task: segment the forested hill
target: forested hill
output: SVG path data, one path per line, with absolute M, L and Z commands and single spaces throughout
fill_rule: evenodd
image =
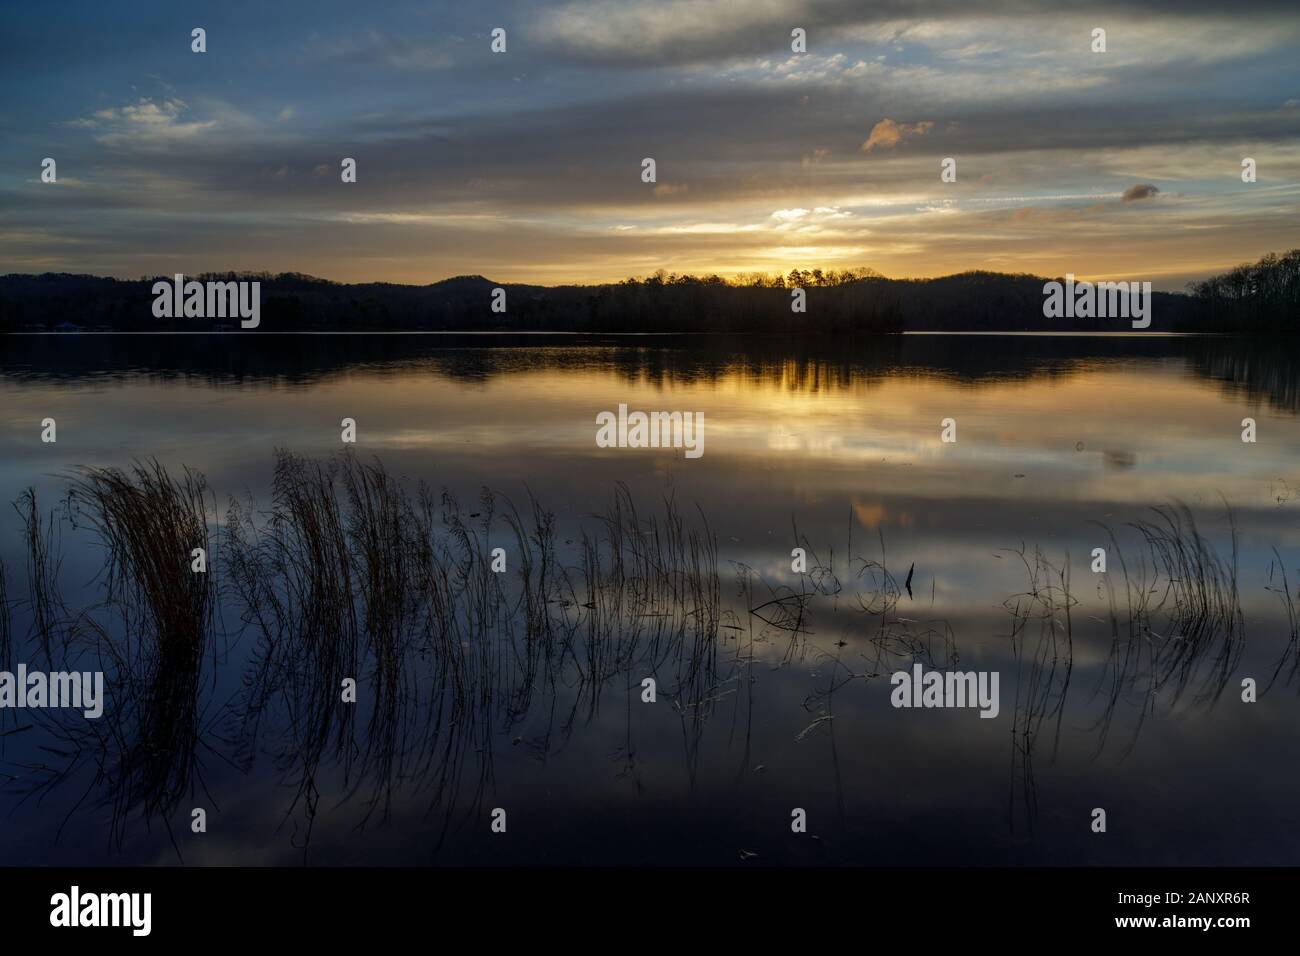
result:
M 787 333 L 831 334 L 918 331 L 1121 331 L 1133 328 L 1129 318 L 1045 318 L 1044 277 L 973 272 L 932 279 L 889 279 L 864 270 L 836 273 L 815 270 L 778 277 L 755 276 L 741 281 L 662 274 L 603 285 L 548 287 L 495 282 L 480 276 L 458 277 L 423 286 L 382 283 L 342 284 L 298 274 L 206 274 L 185 279 L 260 281 L 260 331 L 525 331 Z M 239 328 L 239 318 L 155 318 L 152 286 L 163 277 L 123 280 L 78 274 L 0 275 L 0 331 L 196 331 Z M 1153 292 L 1150 331 L 1292 331 L 1300 300 L 1300 249 L 1214 277 L 1191 288 L 1187 294 Z M 806 311 L 793 311 L 794 289 L 804 290 Z M 493 311 L 494 289 L 504 288 L 504 311 Z

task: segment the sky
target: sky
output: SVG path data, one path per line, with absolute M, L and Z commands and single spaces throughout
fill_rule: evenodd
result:
M 132 277 L 233 270 L 306 273 L 333 280 L 420 283 L 475 273 L 501 282 L 590 283 L 666 272 L 731 275 L 871 267 L 890 277 L 925 277 L 975 270 L 1146 280 L 1165 290 L 1300 243 L 1300 11 L 1293 1 L 1112 0 L 1069 11 L 1024 0 L 597 0 L 590 2 L 357 3 L 225 0 L 219 3 L 9 4 L 0 13 L 0 273 L 57 271 Z M 192 28 L 206 30 L 207 53 L 191 52 Z M 341 182 L 342 158 L 356 159 L 357 182 Z M 1242 158 L 1256 160 L 1257 182 L 1242 183 Z M 41 181 L 43 158 L 56 159 L 57 182 Z M 806 31 L 806 53 L 791 52 L 793 29 Z M 491 51 L 493 29 L 505 29 L 506 52 Z M 956 182 L 940 181 L 945 158 L 955 159 Z M 655 159 L 656 182 L 642 181 L 643 158 Z M 1106 52 L 1092 51 L 1096 29 L 1105 29 Z

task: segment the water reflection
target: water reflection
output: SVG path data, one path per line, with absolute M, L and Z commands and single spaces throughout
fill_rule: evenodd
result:
M 7 661 L 96 662 L 108 673 L 113 704 L 103 723 L 10 712 L 1 744 L 15 809 L 56 807 L 59 824 L 34 824 L 9 857 L 88 859 L 108 836 L 108 859 L 167 862 L 948 862 L 1289 861 L 1294 851 L 1267 823 L 1300 789 L 1282 756 L 1295 747 L 1296 662 L 1294 453 L 1300 432 L 1290 413 L 1251 408 L 1253 385 L 1216 383 L 1189 340 L 1139 339 L 1066 347 L 1057 341 L 907 339 L 829 357 L 811 348 L 598 344 L 502 349 L 357 343 L 354 365 L 303 351 L 272 376 L 266 355 L 205 359 L 190 343 L 125 345 L 122 360 L 69 353 L 65 366 L 6 356 L 3 491 L 21 506 L 1 527 L 0 646 Z M 594 448 L 593 412 L 622 400 L 705 410 L 709 453 L 697 463 Z M 918 662 L 928 669 L 999 669 L 1004 716 L 994 721 L 890 709 L 888 675 Z M 1270 774 L 1263 806 L 1188 842 L 1186 822 L 1207 806 L 1234 807 L 1240 774 Z M 1086 810 L 1105 801 L 1149 834 L 1144 842 L 1088 843 Z M 1206 781 L 1173 810 L 1150 792 L 1151 773 Z M 791 806 L 807 807 L 818 841 L 785 840 Z M 363 453 L 337 454 L 340 415 L 360 421 Z M 200 545 L 212 556 L 211 590 L 195 588 L 187 556 Z M 487 811 L 508 807 L 513 841 L 488 844 Z M 1269 441 L 1243 447 L 1235 427 L 1244 413 L 1258 415 Z M 189 808 L 205 805 L 221 826 L 202 838 L 188 832 Z M 59 417 L 59 445 L 39 448 L 30 420 Z M 1245 713 L 1237 691 L 1241 677 L 1259 677 L 1261 704 Z M 958 445 L 940 446 L 937 424 L 956 408 Z M 1107 549 L 1108 574 L 1089 570 L 1094 547 Z M 793 548 L 807 552 L 807 573 L 791 573 Z M 508 553 L 508 574 L 492 571 L 495 547 Z M 146 446 L 163 463 L 129 468 Z
M 627 381 L 641 381 L 659 387 L 720 382 L 733 377 L 799 392 L 835 391 L 851 384 L 871 384 L 906 373 L 973 384 L 1066 376 L 1098 365 L 1180 365 L 1251 401 L 1292 412 L 1300 410 L 1300 377 L 1284 340 L 1214 336 L 1125 335 L 925 335 L 883 336 L 849 342 L 804 338 L 731 338 L 720 336 L 587 336 L 538 333 L 534 335 L 63 335 L 12 335 L 0 337 L 0 356 L 6 380 L 22 382 L 61 381 L 95 383 L 116 379 L 200 380 L 212 386 L 269 383 L 304 386 L 360 368 L 375 374 L 400 376 L 414 370 L 431 371 L 465 383 L 481 382 L 523 371 L 553 370 L 568 371 L 613 370 Z

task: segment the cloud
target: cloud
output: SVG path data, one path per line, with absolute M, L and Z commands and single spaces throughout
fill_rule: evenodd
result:
M 1001 47 L 1004 39 L 1033 23 L 1060 35 L 1060 12 L 1028 0 L 855 0 L 601 0 L 573 0 L 555 5 L 541 5 L 529 27 L 530 37 L 553 53 L 561 53 L 576 61 L 597 62 L 611 66 L 660 65 L 726 61 L 738 57 L 788 52 L 792 27 L 807 29 L 810 46 L 836 41 L 862 30 L 897 34 L 905 24 L 932 24 L 969 17 L 1002 21 L 988 45 L 964 40 L 952 51 L 960 59 L 977 58 Z M 1223 17 L 1223 5 L 1215 0 L 1104 0 L 1091 6 L 1095 13 L 1127 13 L 1126 36 L 1132 38 L 1135 24 L 1144 22 L 1167 42 L 1192 18 Z M 1287 17 L 1294 0 L 1244 0 L 1233 7 L 1230 27 L 1237 28 L 1248 15 Z M 1205 47 L 1215 56 L 1214 46 L 1233 47 L 1238 41 L 1232 33 L 1220 34 L 1220 43 Z M 1151 56 L 1154 49 L 1146 43 L 1135 43 L 1142 56 Z M 1278 24 L 1264 24 L 1276 37 Z
M 150 98 L 144 97 L 134 104 L 98 110 L 91 117 L 74 120 L 65 125 L 96 130 L 95 139 L 102 144 L 112 147 L 160 148 L 188 142 L 217 125 L 216 120 L 198 121 L 186 121 L 181 118 L 188 110 L 188 104 L 177 98 L 170 98 L 157 102 Z
M 923 135 L 934 127 L 934 123 L 929 121 L 923 121 L 913 125 L 895 123 L 892 119 L 886 118 L 876 124 L 872 129 L 867 140 L 861 144 L 861 151 L 868 152 L 877 147 L 892 148 L 911 137 Z
M 1122 202 L 1127 203 L 1145 200 L 1152 198 L 1157 195 L 1160 191 L 1155 185 L 1149 184 L 1137 184 L 1126 189 L 1122 195 Z
M 796 234 L 802 237 L 853 236 L 859 231 L 852 212 L 837 206 L 819 206 L 812 209 L 800 207 L 775 210 L 770 216 L 765 226 L 781 233 Z
M 67 173 L 93 169 L 84 190 L 0 189 L 0 234 L 49 236 L 29 254 L 65 259 L 68 268 L 140 274 L 164 251 L 226 266 L 271 264 L 334 277 L 440 276 L 460 272 L 567 280 L 647 272 L 676 256 L 699 271 L 872 263 L 900 275 L 981 265 L 1057 273 L 1119 271 L 1137 256 L 1188 274 L 1294 245 L 1300 196 L 1299 71 L 1286 52 L 1300 37 L 1300 23 L 1278 3 L 1278 16 L 1230 17 L 1208 0 L 1187 0 L 1199 13 L 1154 0 L 1098 0 L 1101 10 L 1146 10 L 1110 34 L 1111 51 L 1097 58 L 1086 47 L 1092 20 L 1046 12 L 1030 0 L 633 0 L 534 5 L 488 3 L 461 16 L 448 10 L 318 24 L 322 34 L 302 36 L 300 26 L 228 38 L 229 71 L 195 71 L 185 46 L 176 88 L 143 84 L 125 49 L 175 47 L 169 31 L 125 26 L 68 56 L 69 82 L 50 86 L 14 68 L 13 110 L 0 123 L 0 148 L 4 165 L 31 170 L 31 134 Z M 0 36 L 0 61 L 20 47 L 67 49 L 77 38 L 33 19 L 31 27 Z M 1268 155 L 1272 187 L 1234 191 L 1222 158 L 1243 155 Z M 961 156 L 962 189 L 941 186 L 933 165 L 943 155 Z M 484 31 L 499 22 L 510 29 L 510 55 L 491 56 Z M 653 192 L 639 180 L 638 157 L 659 156 L 661 183 Z M 359 157 L 362 186 L 338 188 L 338 161 Z M 808 30 L 809 53 L 792 55 L 788 36 L 794 25 Z M 365 234 L 364 256 L 350 237 Z
M 379 66 L 402 72 L 429 72 L 451 68 L 456 64 L 448 49 L 448 38 L 428 42 L 416 36 L 388 34 L 373 29 L 361 34 L 350 35 L 340 38 L 323 38 L 318 34 L 313 34 L 304 46 L 307 55 L 327 63 L 342 63 Z
M 804 208 L 793 208 L 789 209 L 783 209 L 775 211 L 771 214 L 771 218 L 780 222 L 787 222 L 796 221 L 803 218 L 808 215 L 809 210 Z

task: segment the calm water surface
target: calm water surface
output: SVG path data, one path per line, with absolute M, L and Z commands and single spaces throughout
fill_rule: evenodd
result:
M 90 668 L 111 642 L 130 641 L 102 607 L 104 546 L 60 506 L 75 469 L 156 458 L 175 475 L 186 465 L 207 477 L 215 577 L 230 583 L 220 532 L 233 497 L 259 522 L 272 507 L 277 450 L 324 461 L 341 452 L 340 419 L 357 420 L 357 461 L 378 462 L 408 490 L 450 491 L 481 524 L 483 487 L 499 496 L 483 542 L 510 547 L 504 503 L 553 512 L 558 557 L 577 576 L 582 531 L 597 529 L 622 485 L 646 522 L 672 499 L 686 524 L 716 538 L 719 619 L 706 648 L 642 645 L 602 670 L 580 640 L 533 671 L 522 631 L 496 633 L 476 672 L 493 689 L 471 706 L 440 709 L 439 649 L 413 637 L 403 648 L 396 710 L 377 715 L 385 666 L 364 656 L 357 705 L 343 745 L 312 750 L 295 694 L 337 695 L 304 672 L 265 697 L 267 640 L 227 589 L 189 701 L 194 715 L 183 740 L 139 741 L 111 719 L 124 691 L 112 683 L 97 757 L 75 754 L 47 715 L 11 711 L 0 717 L 4 863 L 353 864 L 357 863 L 1012 864 L 1300 864 L 1300 709 L 1293 608 L 1300 576 L 1300 363 L 1291 346 L 1159 337 L 904 336 L 860 345 L 651 337 L 9 336 L 0 341 L 0 497 L 16 502 L 28 487 L 56 524 L 61 600 L 102 623 L 99 636 L 80 626 L 54 665 Z M 1000 673 L 1001 713 L 891 708 L 889 673 L 921 664 Z M 705 455 L 695 461 L 672 449 L 598 449 L 594 417 L 618 407 L 705 413 Z M 1180 506 L 1173 542 L 1236 576 L 1227 616 L 1169 609 L 1196 596 L 1195 582 L 1161 577 L 1149 534 Z M 21 512 L 4 508 L 0 530 L 12 624 L 11 664 L 41 662 Z M 115 766 L 146 748 L 171 782 L 151 805 Z M 807 546 L 815 575 L 791 573 L 794 546 Z M 657 675 L 659 702 L 641 703 L 641 679 Z M 207 808 L 208 833 L 190 833 L 191 808 Z M 1109 548 L 1108 573 L 1091 573 L 1093 548 Z M 808 834 L 790 833 L 794 807 L 808 811 Z M 1240 702 L 1244 677 L 1259 681 L 1258 703 Z M 490 812 L 507 809 L 507 834 L 489 832 Z M 156 687 L 156 662 L 144 654 L 142 688 Z M 1133 626 L 1134 601 L 1164 606 Z M 39 441 L 45 417 L 57 419 L 57 444 Z M 1088 827 L 1095 807 L 1108 811 L 1105 835 Z M 957 442 L 940 442 L 942 419 L 956 419 Z M 1257 421 L 1258 442 L 1240 441 L 1244 417 Z

